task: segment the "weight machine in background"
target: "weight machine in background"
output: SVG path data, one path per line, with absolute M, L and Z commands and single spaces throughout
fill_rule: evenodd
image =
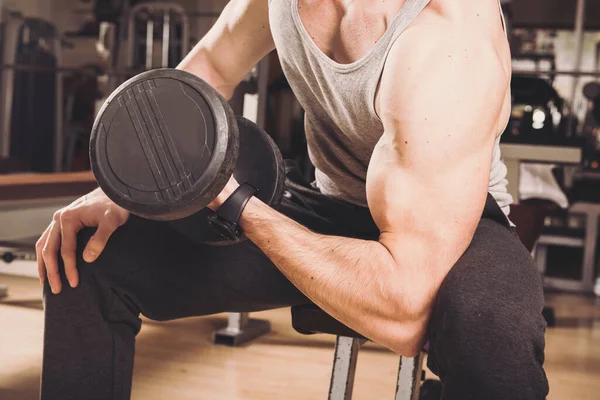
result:
M 563 217 L 551 213 L 547 210 L 529 210 L 529 212 L 541 213 L 537 249 L 534 253 L 546 287 L 570 291 L 591 292 L 595 277 L 600 272 L 596 258 L 598 211 L 600 200 L 589 190 L 576 190 L 578 182 L 600 180 L 600 147 L 597 142 L 600 136 L 592 137 L 600 132 L 597 122 L 593 117 L 598 103 L 596 83 L 583 89 L 583 94 L 591 106 L 581 122 L 576 114 L 581 77 L 592 77 L 598 82 L 600 75 L 597 64 L 594 70 L 582 71 L 583 46 L 586 23 L 595 29 L 599 27 L 597 16 L 598 3 L 581 0 L 559 3 L 553 0 L 557 7 L 545 5 L 535 17 L 536 21 L 523 21 L 516 17 L 513 26 L 528 28 L 574 29 L 574 61 L 571 69 L 557 69 L 549 58 L 551 68 L 547 70 L 532 70 L 513 69 L 513 77 L 527 81 L 547 82 L 551 87 L 553 79 L 560 76 L 571 77 L 564 109 L 559 110 L 564 121 L 557 136 L 534 138 L 532 142 L 511 139 L 511 132 L 507 131 L 504 136 L 505 147 L 510 147 L 509 151 L 502 150 L 508 170 L 513 194 L 518 187 L 520 162 L 535 162 L 539 160 L 552 164 L 577 163 L 583 157 L 582 167 L 565 167 L 563 181 L 572 205 Z M 548 249 L 554 245 L 566 248 L 582 248 L 583 256 L 580 274 L 572 277 L 547 275 L 546 261 L 552 258 Z M 521 11 L 542 0 L 512 1 L 515 17 Z M 527 112 L 538 114 L 537 122 L 544 118 L 547 125 L 551 120 L 550 113 L 535 106 L 526 107 Z M 555 220 L 564 219 L 564 226 L 555 226 Z M 544 147 L 549 144 L 555 148 L 549 153 Z M 568 9 L 570 13 L 558 12 L 557 8 Z M 570 21 L 565 20 L 566 13 L 574 18 Z M 572 222 L 579 219 L 583 221 L 571 227 Z M 518 229 L 524 225 L 515 220 Z M 512 212 L 515 218 L 520 214 Z M 596 152 L 595 158 L 589 157 Z
M 54 70 L 61 64 L 61 48 L 66 44 L 59 35 L 54 25 L 41 19 L 23 17 L 19 13 L 0 11 L 2 27 L 2 61 L 0 113 L 0 159 L 17 164 L 17 168 L 40 172 L 61 171 L 63 151 L 63 95 L 62 72 Z M 43 67 L 47 70 L 36 70 L 36 67 Z
M 189 21 L 184 9 L 178 5 L 165 2 L 140 3 L 131 9 L 128 24 L 128 59 L 127 66 L 132 69 L 143 65 L 147 71 L 154 68 L 173 68 L 189 53 Z M 156 33 L 161 34 L 160 41 L 160 62 L 156 66 L 155 45 L 154 38 L 159 35 Z

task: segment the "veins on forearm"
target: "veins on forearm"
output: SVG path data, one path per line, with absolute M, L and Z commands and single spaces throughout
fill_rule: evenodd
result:
M 317 304 L 341 320 L 356 320 L 367 314 L 385 319 L 398 317 L 395 297 L 396 291 L 394 285 L 399 281 L 396 277 L 397 271 L 393 259 L 386 248 L 378 242 L 358 239 L 317 234 L 258 201 L 252 201 L 242 215 L 242 227 L 248 236 L 304 294 Z

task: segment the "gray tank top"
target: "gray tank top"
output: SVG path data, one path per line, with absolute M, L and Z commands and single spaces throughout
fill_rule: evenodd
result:
M 298 100 L 305 111 L 305 127 L 309 156 L 316 169 L 316 184 L 322 193 L 362 206 L 367 206 L 366 193 L 366 177 L 368 165 L 374 148 L 385 130 L 374 108 L 376 90 L 388 54 L 394 42 L 431 0 L 408 0 L 395 17 L 386 31 L 369 52 L 356 61 L 349 64 L 339 64 L 323 53 L 315 44 L 302 23 L 298 10 L 298 0 L 270 0 L 269 13 L 271 30 L 283 71 Z M 507 216 L 512 197 L 507 192 L 506 167 L 500 159 L 499 138 L 493 152 L 489 185 L 489 191 Z

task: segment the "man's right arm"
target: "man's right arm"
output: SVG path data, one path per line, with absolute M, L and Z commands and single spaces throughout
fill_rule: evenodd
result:
M 227 5 L 215 24 L 184 59 L 177 68 L 194 74 L 206 81 L 227 99 L 231 98 L 236 87 L 262 58 L 275 48 L 269 24 L 268 7 L 268 0 L 232 0 Z
M 232 0 L 227 5 L 216 23 L 206 35 L 183 60 L 178 68 L 196 75 L 209 83 L 223 96 L 229 100 L 237 86 L 260 60 L 274 48 L 268 21 L 268 0 Z M 71 287 L 76 287 L 79 281 L 76 260 L 77 232 L 85 227 L 94 227 L 98 228 L 87 244 L 82 256 L 86 262 L 94 262 L 102 251 L 113 232 L 127 221 L 129 212 L 112 202 L 100 189 L 97 189 L 55 213 L 53 220 L 36 244 L 38 271 L 41 282 L 47 277 L 53 293 L 60 293 L 62 286 L 59 270 L 58 252 L 64 262 L 65 273 Z

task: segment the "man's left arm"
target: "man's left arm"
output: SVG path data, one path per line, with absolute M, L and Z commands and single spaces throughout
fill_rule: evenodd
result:
M 371 241 L 317 234 L 279 213 L 255 198 L 247 204 L 240 221 L 243 231 L 275 264 L 290 281 L 319 307 L 354 330 L 402 355 L 412 356 L 420 351 L 431 308 L 441 282 L 468 246 L 481 216 L 486 199 L 491 159 L 498 117 L 508 82 L 508 77 L 494 51 L 474 41 L 448 40 L 434 31 L 427 37 L 412 38 L 407 30 L 405 42 L 434 43 L 425 47 L 405 46 L 398 40 L 388 57 L 381 81 L 378 108 L 385 131 L 373 153 L 367 176 L 367 195 L 370 210 L 381 232 L 379 241 Z M 227 197 L 224 193 L 216 203 Z

